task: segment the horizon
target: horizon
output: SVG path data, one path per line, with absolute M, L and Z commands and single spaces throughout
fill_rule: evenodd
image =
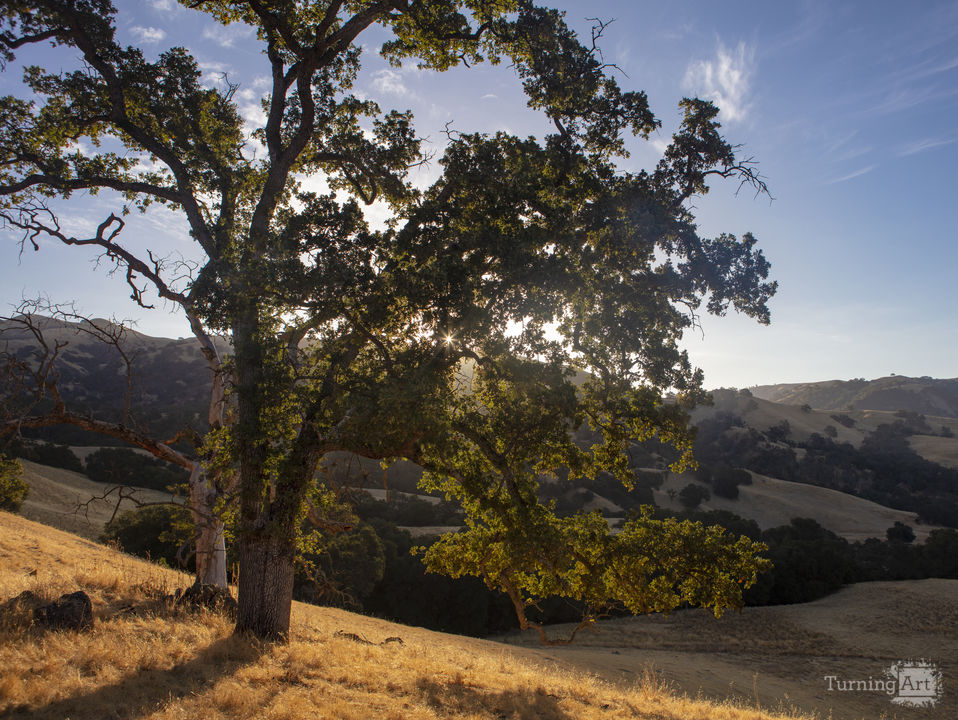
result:
M 862 377 L 954 377 L 958 351 L 958 326 L 937 308 L 958 307 L 958 286 L 951 277 L 958 264 L 958 210 L 948 197 L 958 181 L 958 136 L 949 120 L 958 108 L 958 5 L 933 1 L 914 8 L 888 2 L 858 2 L 835 7 L 814 1 L 795 8 L 750 2 L 730 10 L 701 2 L 665 7 L 606 1 L 592 2 L 587 13 L 569 1 L 554 4 L 567 10 L 567 21 L 587 38 L 591 23 L 583 15 L 612 20 L 599 44 L 624 90 L 644 90 L 663 127 L 647 142 L 635 139 L 623 170 L 653 167 L 679 119 L 678 99 L 696 93 L 719 104 L 725 137 L 758 161 L 775 201 L 737 193 L 734 183 L 716 183 L 695 208 L 699 226 L 705 234 L 753 232 L 772 265 L 771 278 L 780 282 L 768 328 L 735 314 L 720 319 L 703 314 L 681 342 L 695 365 L 705 370 L 705 387 L 741 387 Z M 518 79 L 509 68 L 485 65 L 444 73 L 420 73 L 412 67 L 391 68 L 373 52 L 366 52 L 357 89 L 388 108 L 413 109 L 417 131 L 440 153 L 445 122 L 461 130 L 543 135 L 544 119 L 526 108 Z M 20 251 L 9 230 L 0 246 L 3 313 L 21 298 L 45 293 L 56 303 L 74 299 L 85 314 L 137 319 L 140 332 L 161 337 L 189 336 L 187 321 L 164 310 L 143 311 L 131 302 L 125 280 L 84 266 L 95 262 L 91 253 L 42 241 L 40 252 Z M 117 2 L 119 39 L 141 46 L 149 57 L 179 43 L 194 51 L 210 83 L 221 82 L 222 72 L 241 83 L 237 97 L 241 112 L 252 122 L 257 119 L 257 79 L 265 70 L 255 39 L 239 25 L 219 26 L 168 0 L 147 3 Z M 183 219 L 159 208 L 142 216 L 130 216 L 123 238 L 137 249 L 160 246 L 194 257 Z M 99 198 L 74 199 L 63 214 L 64 226 L 78 235 L 119 206 L 104 193 Z M 0 79 L 3 94 L 17 91 L 19 70 L 13 64 Z M 57 67 L 61 53 L 26 53 L 24 60 Z M 367 213 L 373 223 L 382 223 L 382 209 L 375 206 Z M 434 176 L 434 166 L 415 176 L 423 184 Z M 377 29 L 367 42 L 380 41 L 386 34 Z

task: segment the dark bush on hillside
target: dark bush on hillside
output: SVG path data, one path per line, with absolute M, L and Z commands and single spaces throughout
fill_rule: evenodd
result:
M 0 453 L 0 509 L 12 512 L 18 512 L 29 493 L 29 487 L 22 477 L 22 467 L 16 459 L 9 459 Z
M 855 420 L 851 417 L 846 414 L 840 413 L 838 414 L 831 414 L 831 419 L 847 428 L 852 428 L 855 424 Z
M 749 605 L 784 604 L 807 602 L 831 593 L 854 579 L 854 560 L 851 548 L 846 541 L 807 518 L 794 518 L 789 525 L 763 531 L 761 540 L 770 546 L 766 556 L 774 562 L 772 570 L 760 576 L 758 582 L 745 594 Z
M 909 434 L 930 434 L 933 432 L 924 415 L 914 411 L 898 410 L 895 414 L 896 418 L 899 418 L 901 422 Z
M 953 438 L 955 435 L 953 431 L 950 427 L 946 425 L 942 425 L 939 433 L 941 437 L 948 438 Z
M 838 432 L 836 427 L 832 425 L 826 425 L 823 430 L 826 436 L 833 439 L 838 436 Z
M 925 569 L 929 577 L 958 578 L 958 532 L 951 529 L 938 529 L 932 531 L 922 547 Z
M 95 481 L 115 485 L 126 485 L 164 491 L 174 488 L 188 481 L 189 473 L 185 469 L 128 448 L 101 448 L 87 457 L 85 472 L 89 478 Z
M 682 505 L 687 508 L 695 508 L 699 506 L 701 502 L 706 501 L 710 498 L 710 493 L 708 489 L 701 484 L 690 483 L 679 491 L 678 497 Z
M 315 552 L 302 553 L 299 558 L 295 582 L 295 596 L 298 600 L 319 604 L 358 610 L 362 609 L 364 600 L 382 578 L 385 565 L 383 544 L 372 526 L 364 524 L 351 530 L 325 537 Z
M 462 521 L 461 510 L 455 505 L 446 501 L 434 502 L 418 497 L 395 493 L 389 502 L 375 499 L 367 493 L 360 493 L 353 504 L 353 510 L 360 519 L 367 521 L 377 518 L 402 526 L 411 526 L 416 527 L 442 525 L 459 525 Z
M 33 443 L 13 442 L 8 448 L 8 453 L 12 456 L 47 466 L 60 468 L 83 473 L 83 466 L 78 456 L 67 446 L 48 443 Z
M 125 512 L 106 525 L 100 538 L 101 542 L 116 542 L 124 552 L 156 561 L 161 561 L 170 567 L 192 570 L 196 568 L 193 550 L 194 527 L 190 510 L 184 506 L 171 504 L 151 506 Z
M 895 542 L 910 543 L 914 541 L 916 536 L 913 529 L 909 526 L 897 520 L 886 532 L 886 536 L 889 541 Z

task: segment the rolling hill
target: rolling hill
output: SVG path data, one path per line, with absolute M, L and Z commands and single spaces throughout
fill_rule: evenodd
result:
M 915 378 L 893 375 L 868 381 L 863 379 L 753 386 L 748 389 L 756 397 L 774 402 L 800 406 L 806 404 L 816 409 L 838 411 L 853 410 L 906 411 L 958 419 L 958 379 L 935 379 L 928 377 Z

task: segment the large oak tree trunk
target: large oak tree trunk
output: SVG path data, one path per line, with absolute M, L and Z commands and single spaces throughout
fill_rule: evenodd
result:
M 291 603 L 294 575 L 294 543 L 264 533 L 241 538 L 239 545 L 240 575 L 236 632 L 250 635 L 269 640 L 287 640 L 289 635 Z

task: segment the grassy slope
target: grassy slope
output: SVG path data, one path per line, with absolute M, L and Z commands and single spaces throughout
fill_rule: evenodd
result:
M 740 614 L 728 614 L 717 620 L 702 610 L 678 611 L 667 617 L 654 616 L 604 621 L 600 633 L 580 636 L 574 645 L 551 651 L 555 658 L 597 671 L 607 678 L 630 677 L 650 663 L 679 689 L 708 698 L 721 697 L 774 708 L 786 697 L 788 704 L 833 720 L 888 720 L 958 719 L 958 580 L 930 579 L 921 581 L 863 583 L 847 587 L 835 594 L 807 604 L 746 609 Z M 933 661 L 942 669 L 944 696 L 934 708 L 897 707 L 881 692 L 828 692 L 825 676 L 834 675 L 841 679 L 881 679 L 894 662 L 923 658 Z M 509 637 L 509 643 L 528 645 L 530 640 Z
M 28 588 L 49 598 L 81 588 L 93 597 L 96 626 L 90 633 L 45 632 L 17 625 L 17 616 L 0 622 L 0 718 L 205 718 L 311 718 L 411 720 L 441 718 L 541 718 L 561 720 L 637 718 L 645 720 L 755 720 L 785 716 L 670 694 L 659 681 L 634 675 L 613 685 L 581 670 L 555 652 L 517 648 L 402 626 L 331 609 L 294 604 L 291 642 L 287 645 L 261 645 L 233 637 L 229 623 L 219 615 L 183 614 L 171 609 L 159 598 L 190 579 L 65 533 L 0 511 L 0 598 L 9 598 Z M 401 637 L 403 644 L 368 645 L 335 635 L 340 629 L 378 643 L 388 637 Z
M 80 505 L 106 493 L 113 486 L 92 481 L 83 474 L 21 460 L 24 471 L 24 478 L 30 487 L 30 492 L 21 510 L 25 517 L 93 539 L 98 537 L 104 525 L 113 514 L 116 503 L 115 495 L 110 496 L 110 500 L 97 500 L 78 510 Z M 165 502 L 171 499 L 170 494 L 151 490 L 137 488 L 134 496 L 142 502 Z M 121 511 L 134 508 L 134 504 L 126 499 L 120 506 Z
M 699 510 L 727 510 L 747 519 L 754 520 L 763 529 L 789 524 L 792 518 L 799 517 L 813 518 L 822 526 L 851 541 L 859 541 L 869 538 L 885 539 L 887 529 L 899 521 L 912 527 L 919 541 L 924 541 L 935 526 L 917 524 L 915 513 L 893 509 L 852 495 L 829 489 L 800 483 L 781 480 L 752 473 L 754 484 L 739 486 L 739 498 L 732 500 L 712 495 L 711 499 L 699 505 Z M 677 475 L 671 472 L 660 489 L 653 492 L 656 504 L 662 507 L 678 510 L 683 509 L 678 499 L 669 500 L 668 489 L 679 491 L 693 480 L 691 475 Z

